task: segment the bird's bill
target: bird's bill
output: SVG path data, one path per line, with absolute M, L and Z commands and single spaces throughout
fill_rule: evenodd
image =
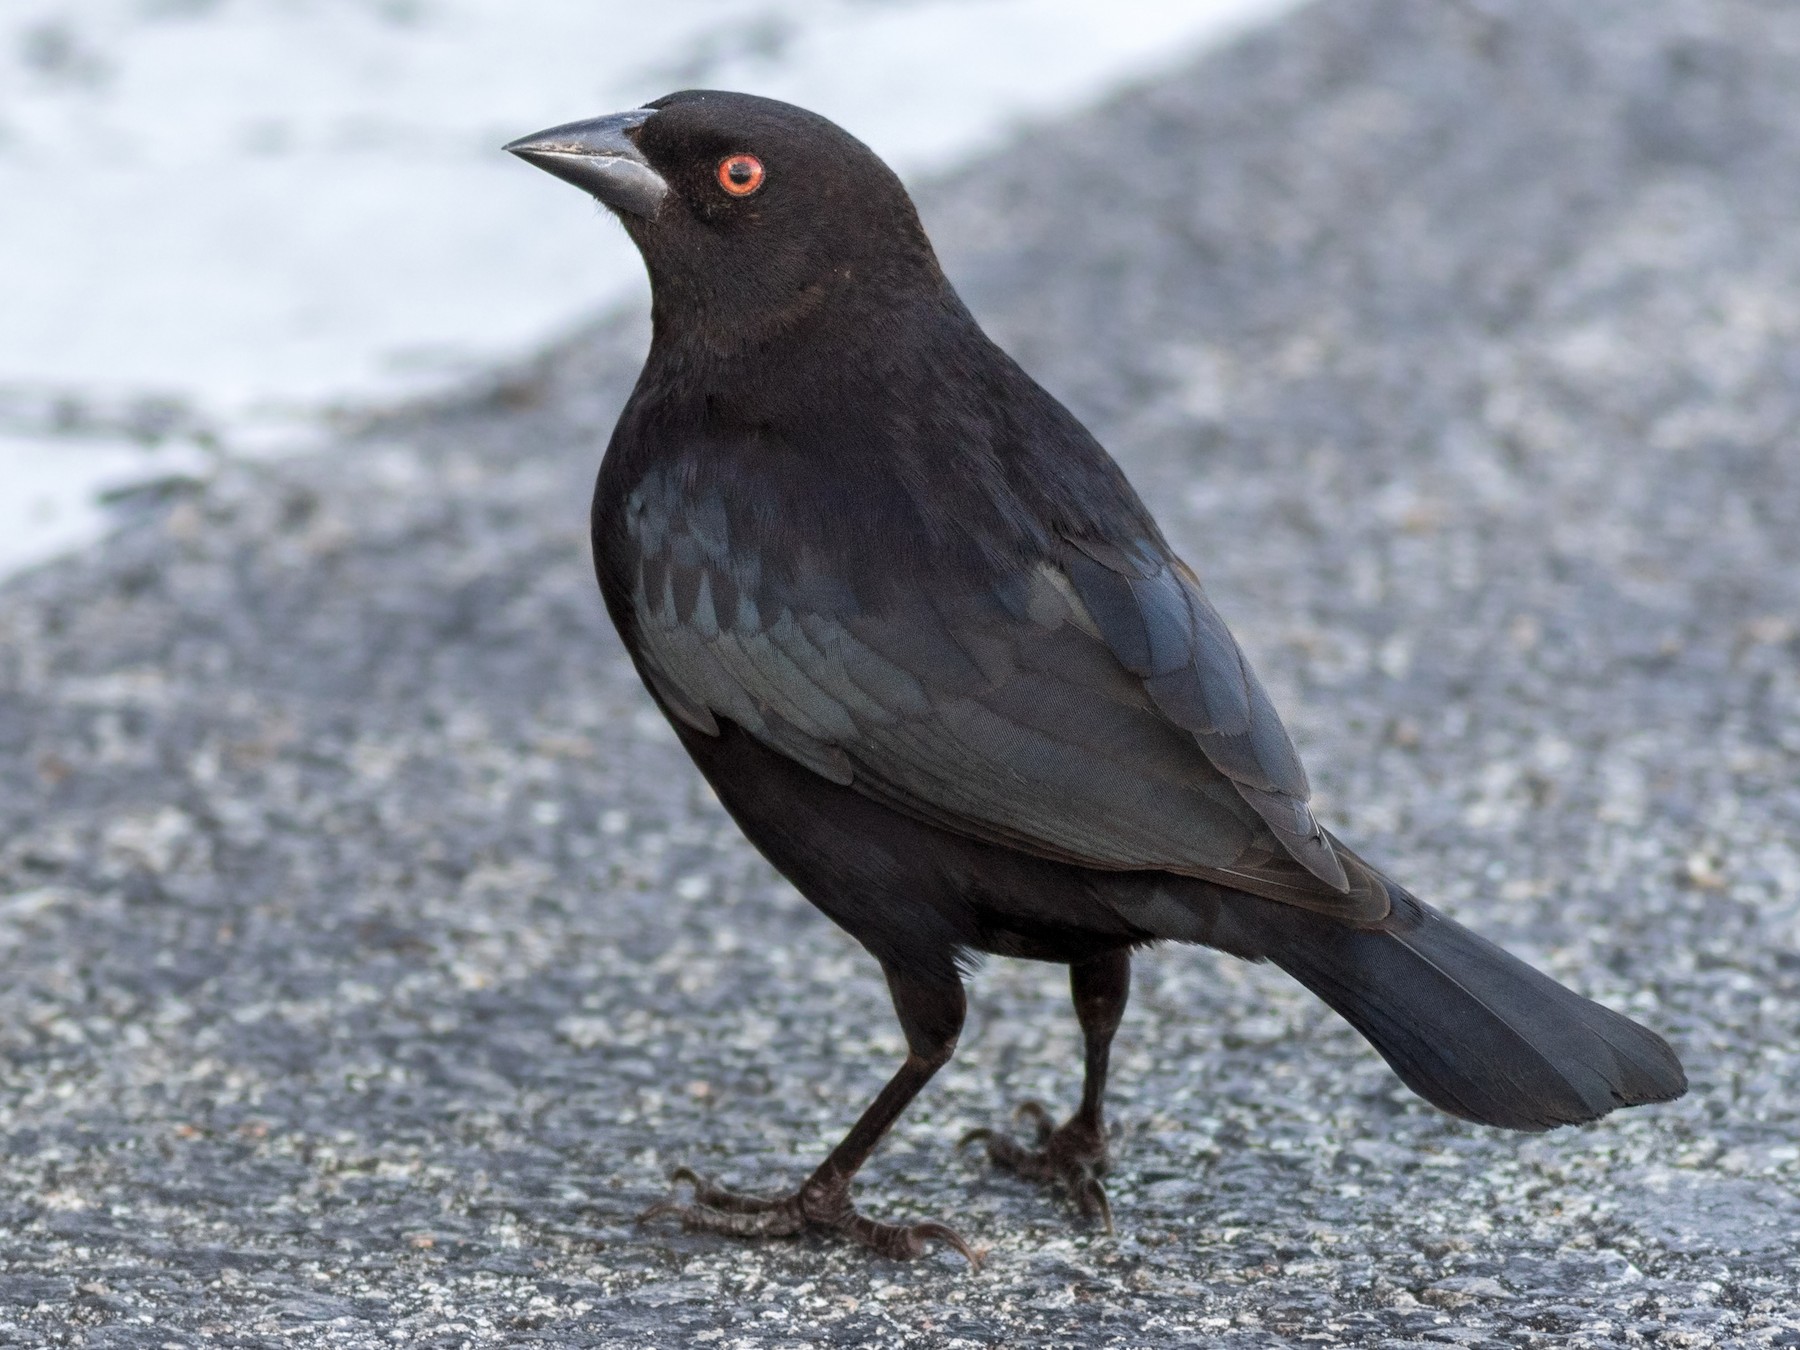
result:
M 515 140 L 503 148 L 527 162 L 590 193 L 610 209 L 650 218 L 670 189 L 627 135 L 656 114 L 654 109 L 635 110 L 562 125 Z

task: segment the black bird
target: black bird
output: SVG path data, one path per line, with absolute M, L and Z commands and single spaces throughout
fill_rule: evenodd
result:
M 962 973 L 983 953 L 1067 963 L 1087 1055 L 1080 1107 L 1057 1128 L 1039 1107 L 1034 1147 L 981 1130 L 994 1164 L 1069 1188 L 1085 1212 L 1107 1220 L 1102 1102 L 1110 1044 L 1128 997 L 1130 952 L 1160 939 L 1192 942 L 1279 965 L 1351 1022 L 1416 1093 L 1453 1116 L 1535 1132 L 1682 1094 L 1686 1078 L 1667 1043 L 1641 1026 L 1570 991 L 1419 901 L 1316 823 L 1304 770 L 1269 698 L 1194 574 L 1175 554 L 1115 463 L 1082 425 L 983 334 L 944 276 L 903 184 L 871 151 L 829 121 L 791 105 L 741 94 L 688 90 L 621 114 L 545 130 L 506 149 L 589 192 L 615 212 L 646 260 L 654 298 L 652 347 L 600 468 L 591 521 L 596 570 L 607 608 L 645 684 L 728 812 L 773 865 L 880 962 L 910 1051 L 903 1065 L 821 1166 L 792 1195 L 766 1199 L 727 1191 L 683 1169 L 694 1202 L 657 1207 L 693 1229 L 750 1236 L 833 1229 L 891 1257 L 914 1257 L 933 1239 L 976 1256 L 948 1226 L 878 1224 L 852 1209 L 850 1180 L 903 1109 L 952 1054 L 966 1012 Z

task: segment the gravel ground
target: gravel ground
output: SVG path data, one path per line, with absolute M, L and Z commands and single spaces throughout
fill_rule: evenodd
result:
M 686 765 L 608 632 L 587 571 L 583 502 L 598 451 L 645 341 L 641 315 L 623 314 L 453 406 L 411 411 L 356 431 L 330 456 L 238 471 L 146 499 L 107 545 L 0 590 L 0 1343 L 101 1346 L 620 1345 L 1800 1345 L 1800 266 L 1800 8 L 1770 0 L 1330 0 L 1189 70 L 1022 142 L 923 195 L 948 265 L 990 327 L 1124 458 L 1249 648 L 1309 759 L 1325 819 L 1429 899 L 1670 1036 L 1691 1069 L 1690 1097 L 1580 1131 L 1525 1139 L 1449 1121 L 1410 1097 L 1356 1037 L 1279 973 L 1176 947 L 1144 957 L 1115 1072 L 1117 1237 L 1081 1230 L 1064 1206 L 952 1149 L 1024 1095 L 1073 1101 L 1078 1043 L 1057 969 L 996 961 L 976 981 L 964 1046 L 864 1175 L 869 1211 L 952 1219 L 992 1253 L 978 1277 L 945 1255 L 901 1266 L 814 1239 L 753 1245 L 632 1225 L 680 1161 L 750 1186 L 798 1179 L 892 1070 L 901 1046 L 874 966 L 750 853 Z

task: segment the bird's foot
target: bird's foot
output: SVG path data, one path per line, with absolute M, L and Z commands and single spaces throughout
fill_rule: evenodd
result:
M 1067 1191 L 1085 1217 L 1099 1220 L 1108 1235 L 1114 1231 L 1110 1205 L 1100 1179 L 1110 1167 L 1105 1133 L 1096 1124 L 1077 1115 L 1057 1128 L 1043 1104 L 1026 1100 L 1015 1111 L 1016 1117 L 1032 1122 L 1036 1135 L 1035 1147 L 1026 1147 L 1005 1134 L 980 1127 L 965 1134 L 958 1147 L 984 1141 L 989 1162 L 1022 1178 L 1060 1186 Z
M 953 1229 L 943 1223 L 925 1222 L 907 1225 L 880 1222 L 857 1213 L 849 1200 L 849 1178 L 839 1180 L 812 1178 L 793 1194 L 777 1197 L 753 1196 L 721 1187 L 684 1166 L 673 1172 L 672 1181 L 692 1186 L 693 1200 L 687 1205 L 671 1200 L 650 1207 L 637 1217 L 640 1223 L 659 1217 L 675 1217 L 686 1230 L 750 1238 L 795 1236 L 810 1229 L 835 1234 L 892 1259 L 911 1260 L 922 1255 L 933 1240 L 955 1250 L 979 1271 L 983 1257 Z

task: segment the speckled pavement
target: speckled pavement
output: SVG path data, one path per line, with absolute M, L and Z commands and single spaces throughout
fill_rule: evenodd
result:
M 1186 71 L 1021 142 L 921 195 L 948 266 L 983 319 L 1119 454 L 1248 647 L 1308 758 L 1324 819 L 1421 893 L 1566 980 L 1663 1030 L 1690 1066 L 1690 1097 L 1580 1131 L 1521 1138 L 1450 1121 L 1407 1095 L 1363 1042 L 1278 972 L 1179 947 L 1143 957 L 1115 1068 L 1117 1237 L 953 1147 L 1025 1095 L 1072 1103 L 1079 1055 L 1059 969 L 995 962 L 977 978 L 963 1047 L 866 1172 L 860 1196 L 874 1214 L 950 1218 L 991 1253 L 979 1276 L 944 1254 L 903 1266 L 813 1239 L 751 1245 L 632 1224 L 678 1163 L 771 1189 L 799 1179 L 890 1073 L 901 1045 L 872 962 L 788 890 L 735 834 L 639 691 L 593 593 L 583 532 L 587 483 L 646 336 L 630 312 L 456 402 L 349 429 L 331 455 L 247 468 L 146 499 L 107 545 L 0 589 L 0 1345 L 124 1346 L 1800 1345 L 1800 16 L 1775 0 L 1329 0 Z

